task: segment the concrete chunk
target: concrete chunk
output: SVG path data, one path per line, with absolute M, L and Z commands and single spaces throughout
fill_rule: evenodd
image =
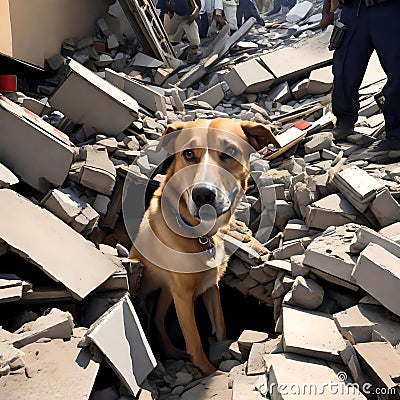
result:
M 290 9 L 286 16 L 286 20 L 290 23 L 296 23 L 300 21 L 306 17 L 311 11 L 313 7 L 312 3 L 306 0 L 296 4 L 294 7 Z
M 82 124 L 87 135 L 94 133 L 95 131 L 110 135 L 117 136 L 133 122 L 137 119 L 138 111 L 138 104 L 134 99 L 124 92 L 105 80 L 101 78 L 74 60 L 69 60 L 70 73 L 49 99 L 49 102 L 52 107 L 59 110 L 75 123 Z
M 108 157 L 106 149 L 99 147 L 87 146 L 84 148 L 85 156 L 85 162 L 80 171 L 79 176 L 79 181 L 82 185 L 105 195 L 111 195 L 115 184 L 116 176 L 116 172 L 115 167 Z
M 1 189 L 0 194 L 0 238 L 10 246 L 10 250 L 22 256 L 41 269 L 54 280 L 63 283 L 71 292 L 75 298 L 82 299 L 115 272 L 117 265 L 98 251 L 93 245 L 51 213 L 32 203 L 16 193 L 8 189 Z
M 400 304 L 397 297 L 400 290 L 400 259 L 381 247 L 371 242 L 362 252 L 353 270 L 352 275 L 358 285 L 371 295 L 392 312 L 400 316 Z
M 136 396 L 140 389 L 140 385 L 157 364 L 142 328 L 133 306 L 128 297 L 125 296 L 116 304 L 104 313 L 87 331 L 86 335 L 100 350 L 106 357 L 109 363 L 131 394 Z
M 330 361 L 341 361 L 339 352 L 345 348 L 346 344 L 335 324 L 335 322 L 329 314 L 322 313 L 314 311 L 307 311 L 287 306 L 283 306 L 283 347 L 285 352 L 290 352 L 323 359 Z
M 396 346 L 400 341 L 400 324 L 384 317 L 384 308 L 382 307 L 371 305 L 360 304 L 333 315 L 334 319 L 342 335 L 353 344 L 371 341 L 373 331 L 377 332 L 394 346 Z
M 320 306 L 323 301 L 324 297 L 324 292 L 323 288 L 311 279 L 306 279 L 302 276 L 298 276 L 295 280 L 292 287 L 291 292 L 291 298 L 294 304 L 305 309 L 313 310 Z
M 390 399 L 398 398 L 398 382 L 400 378 L 400 355 L 395 350 L 389 342 L 371 342 L 369 343 L 361 343 L 354 346 L 360 360 L 360 363 L 363 369 L 372 379 L 374 384 L 381 389 L 388 389 L 388 391 L 385 398 Z
M 377 219 L 382 228 L 400 221 L 400 206 L 398 202 L 394 199 L 387 188 L 385 188 L 377 193 L 375 199 L 371 202 L 370 208 L 373 213 Z
M 352 274 L 353 269 L 356 263 L 357 257 L 350 254 L 350 248 L 351 242 L 355 236 L 359 225 L 351 224 L 335 227 L 331 226 L 320 236 L 315 239 L 307 248 L 305 252 L 304 265 L 311 267 L 339 278 L 350 283 L 355 284 Z
M 241 349 L 250 350 L 253 344 L 256 343 L 260 343 L 265 342 L 268 338 L 268 334 L 264 332 L 255 331 L 249 330 L 244 330 L 238 339 L 239 348 Z
M 270 396 L 272 400 L 283 400 L 308 399 L 335 400 L 339 399 L 348 400 L 357 400 L 366 399 L 357 389 L 351 386 L 347 386 L 338 376 L 324 361 L 313 358 L 301 356 L 296 354 L 274 354 L 270 356 L 268 371 L 268 377 L 270 389 Z M 331 382 L 335 390 L 329 390 L 328 383 Z
M 72 145 L 67 136 L 48 123 L 2 96 L 0 96 L 0 160 L 6 166 L 23 181 L 43 193 L 55 186 L 59 186 L 63 184 L 68 174 L 73 158 Z M 7 174 L 7 180 L 16 183 L 14 178 Z M 0 173 L 0 181 L 2 180 L 1 176 L 6 172 Z
M 314 95 L 321 94 L 329 92 L 332 88 L 333 84 L 333 79 L 332 66 L 326 66 L 326 67 L 313 70 L 310 74 L 307 89 L 308 94 Z
M 306 142 L 304 146 L 306 154 L 311 154 L 324 149 L 330 149 L 333 143 L 333 136 L 331 132 L 321 132 L 317 134 L 310 137 L 310 140 Z
M 26 332 L 15 335 L 12 341 L 15 347 L 20 348 L 41 338 L 60 339 L 70 339 L 73 331 L 74 324 L 72 316 L 69 312 L 64 312 L 53 307 L 49 313 L 40 317 L 30 325 L 30 329 Z

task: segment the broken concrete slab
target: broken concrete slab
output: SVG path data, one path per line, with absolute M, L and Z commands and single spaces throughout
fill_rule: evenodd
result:
M 59 281 L 65 285 L 75 298 L 82 299 L 116 271 L 117 265 L 110 259 L 100 253 L 93 245 L 51 213 L 32 203 L 9 189 L 1 189 L 0 194 L 0 238 L 10 246 L 10 251 L 18 254 L 40 268 L 55 281 Z
M 376 192 L 376 196 L 369 206 L 371 210 L 377 219 L 381 227 L 385 227 L 400 221 L 400 205 L 392 196 L 387 188 Z
M 67 136 L 53 126 L 4 97 L 0 95 L 0 116 L 2 123 L 0 129 L 0 158 L 6 167 L 11 169 L 13 173 L 17 175 L 27 184 L 44 193 L 54 186 L 58 187 L 63 184 L 68 174 L 73 158 L 72 144 Z M 46 155 L 38 158 L 37 154 Z
M 8 188 L 13 185 L 17 184 L 19 181 L 17 177 L 6 167 L 1 163 L 0 164 L 0 188 Z
M 123 73 L 117 73 L 110 69 L 106 68 L 105 75 L 106 80 L 126 93 L 138 102 L 142 106 L 154 112 L 161 111 L 165 116 L 167 113 L 167 108 L 165 98 L 162 93 L 163 91 L 153 89 L 151 86 L 134 79 Z
M 308 80 L 307 89 L 308 94 L 314 95 L 327 93 L 332 89 L 333 83 L 333 79 L 332 66 L 327 66 L 322 68 L 316 69 L 311 72 Z
M 341 193 L 336 193 L 330 195 L 307 206 L 306 222 L 309 227 L 320 229 L 326 229 L 331 226 L 343 225 L 352 222 L 362 225 L 368 224 L 368 222 L 346 199 Z
M 133 306 L 129 298 L 126 296 L 104 313 L 87 331 L 86 336 L 98 347 L 131 394 L 136 396 L 140 389 L 140 386 L 148 375 L 155 367 L 157 363 L 149 345 Z
M 395 350 L 391 344 L 387 342 L 372 342 L 368 343 L 360 343 L 354 346 L 359 358 L 361 366 L 365 372 L 372 380 L 375 386 L 381 389 L 387 389 L 385 398 L 390 399 L 395 399 L 398 395 L 398 385 L 400 377 L 400 355 Z
M 355 281 L 352 276 L 352 272 L 357 260 L 356 256 L 350 254 L 350 249 L 351 241 L 354 239 L 359 226 L 355 224 L 348 224 L 341 226 L 331 226 L 321 235 L 313 240 L 311 244 L 306 249 L 303 263 L 307 266 L 339 278 L 354 285 Z
M 383 228 L 379 231 L 379 233 L 389 238 L 398 244 L 400 244 L 400 221 L 396 223 L 392 224 Z
M 118 135 L 137 119 L 138 111 L 138 104 L 134 99 L 110 83 L 104 80 L 74 60 L 69 60 L 68 65 L 70 69 L 70 73 L 49 99 L 49 102 L 52 107 L 59 110 L 74 122 L 83 125 L 85 132 L 88 136 L 96 132 L 102 133 L 114 136 Z M 114 118 L 109 118 L 111 114 Z M 79 92 L 79 96 L 75 95 Z
M 400 305 L 396 298 L 400 290 L 400 259 L 383 248 L 371 242 L 361 253 L 352 273 L 356 283 L 392 312 L 400 316 Z
M 295 6 L 289 10 L 289 11 L 286 16 L 286 21 L 290 23 L 296 23 L 306 18 L 310 13 L 313 7 L 312 3 L 306 0 L 299 3 L 295 4 Z
M 285 352 L 290 352 L 323 359 L 329 361 L 341 361 L 339 352 L 345 348 L 346 344 L 336 325 L 332 317 L 328 314 L 312 311 L 308 311 L 288 306 L 283 306 L 282 310 L 283 320 L 283 347 Z
M 268 376 L 271 400 L 294 400 L 300 397 L 309 399 L 334 400 L 339 398 L 345 400 L 363 400 L 367 399 L 360 393 L 358 389 L 351 386 L 347 386 L 345 382 L 340 379 L 335 371 L 327 365 L 324 361 L 309 357 L 286 353 L 269 355 Z M 331 382 L 335 390 L 329 390 L 327 382 Z
M 250 351 L 251 348 L 254 343 L 260 343 L 265 342 L 268 338 L 268 334 L 264 332 L 255 331 L 251 330 L 244 330 L 241 334 L 238 339 L 239 348 L 241 352 L 246 351 Z
M 25 373 L 9 375 L 2 378 L 2 385 L 1 392 L 4 398 L 11 399 L 34 398 L 46 400 L 50 400 L 57 396 L 66 400 L 89 399 L 99 368 L 100 364 L 93 361 L 89 351 L 78 347 L 82 332 L 75 330 L 74 335 L 68 342 L 61 339 L 56 339 L 46 342 L 28 344 L 23 348 L 25 364 Z
M 20 348 L 36 341 L 41 338 L 60 339 L 70 339 L 73 332 L 74 324 L 72 315 L 68 312 L 64 312 L 56 308 L 52 308 L 49 313 L 42 316 L 29 325 L 28 329 L 22 329 L 25 332 L 14 335 L 12 341 L 15 347 Z
M 333 136 L 331 132 L 321 132 L 319 133 L 311 136 L 305 144 L 304 146 L 306 154 L 311 154 L 324 149 L 329 149 L 332 147 L 333 141 Z
M 322 304 L 324 297 L 324 292 L 323 288 L 312 279 L 307 279 L 301 276 L 297 276 L 289 293 L 291 294 L 291 301 L 287 302 L 289 304 L 301 307 L 310 310 L 314 310 Z
M 360 304 L 333 315 L 333 317 L 342 335 L 353 344 L 372 341 L 371 340 L 373 332 L 377 332 L 394 346 L 400 343 L 400 323 L 394 321 L 385 317 L 385 311 L 383 307 L 372 305 Z
M 85 161 L 79 172 L 79 183 L 86 187 L 87 187 L 105 195 L 111 195 L 115 184 L 116 176 L 116 170 L 114 164 L 109 159 L 105 148 L 98 146 L 85 146 L 81 151 L 82 157 Z
M 61 220 L 75 228 L 79 224 L 72 224 L 74 220 L 77 220 L 81 214 L 87 224 L 81 224 L 80 222 L 81 230 L 75 229 L 79 232 L 86 230 L 92 230 L 98 219 L 99 215 L 89 204 L 78 197 L 72 189 L 64 188 L 59 189 L 54 189 L 46 194 L 46 196 L 41 200 L 40 204 L 45 208 L 61 219 Z M 87 217 L 88 215 L 92 216 L 89 220 Z

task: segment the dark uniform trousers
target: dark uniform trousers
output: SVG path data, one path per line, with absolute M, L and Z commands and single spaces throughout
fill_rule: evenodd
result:
M 332 104 L 333 112 L 340 121 L 351 124 L 356 123 L 359 106 L 359 89 L 372 52 L 376 50 L 382 67 L 388 78 L 387 82 L 383 90 L 385 101 L 382 109 L 385 119 L 385 128 L 387 137 L 395 137 L 400 139 L 400 0 L 388 0 L 382 3 L 367 7 L 363 0 L 352 0 L 350 4 L 346 4 L 342 9 L 340 19 L 347 27 L 343 40 L 338 49 L 334 51 L 333 62 L 334 84 L 332 95 Z

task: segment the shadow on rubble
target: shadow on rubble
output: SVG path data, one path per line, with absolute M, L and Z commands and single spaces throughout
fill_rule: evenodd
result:
M 221 300 L 225 318 L 227 333 L 227 339 L 235 340 L 239 337 L 243 330 L 254 330 L 265 332 L 273 333 L 275 325 L 273 315 L 273 309 L 261 304 L 252 296 L 245 297 L 240 292 L 221 281 L 220 284 Z M 200 297 L 195 302 L 195 310 L 196 320 L 198 328 L 206 354 L 208 354 L 209 346 L 208 339 L 211 335 L 211 324 L 204 305 Z M 157 329 L 151 316 L 144 315 L 143 309 L 140 313 L 140 318 L 153 351 L 158 359 L 164 360 L 162 347 L 158 338 Z M 184 349 L 185 345 L 182 333 L 180 329 L 174 307 L 172 305 L 167 314 L 165 321 L 166 330 L 174 345 L 180 349 Z M 156 302 L 158 294 L 154 293 L 150 297 L 146 303 L 151 315 L 154 315 Z

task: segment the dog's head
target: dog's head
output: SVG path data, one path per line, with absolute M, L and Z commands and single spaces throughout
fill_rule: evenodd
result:
M 202 221 L 213 221 L 213 228 L 209 233 L 214 233 L 222 226 L 228 223 L 230 218 L 247 187 L 247 182 L 249 175 L 249 159 L 251 152 L 260 150 L 270 142 L 276 144 L 275 138 L 267 126 L 249 121 L 241 121 L 221 118 L 210 120 L 203 119 L 189 122 L 177 122 L 168 126 L 158 146 L 165 148 L 174 158 L 168 170 L 162 189 L 169 202 L 190 225 L 195 226 Z

